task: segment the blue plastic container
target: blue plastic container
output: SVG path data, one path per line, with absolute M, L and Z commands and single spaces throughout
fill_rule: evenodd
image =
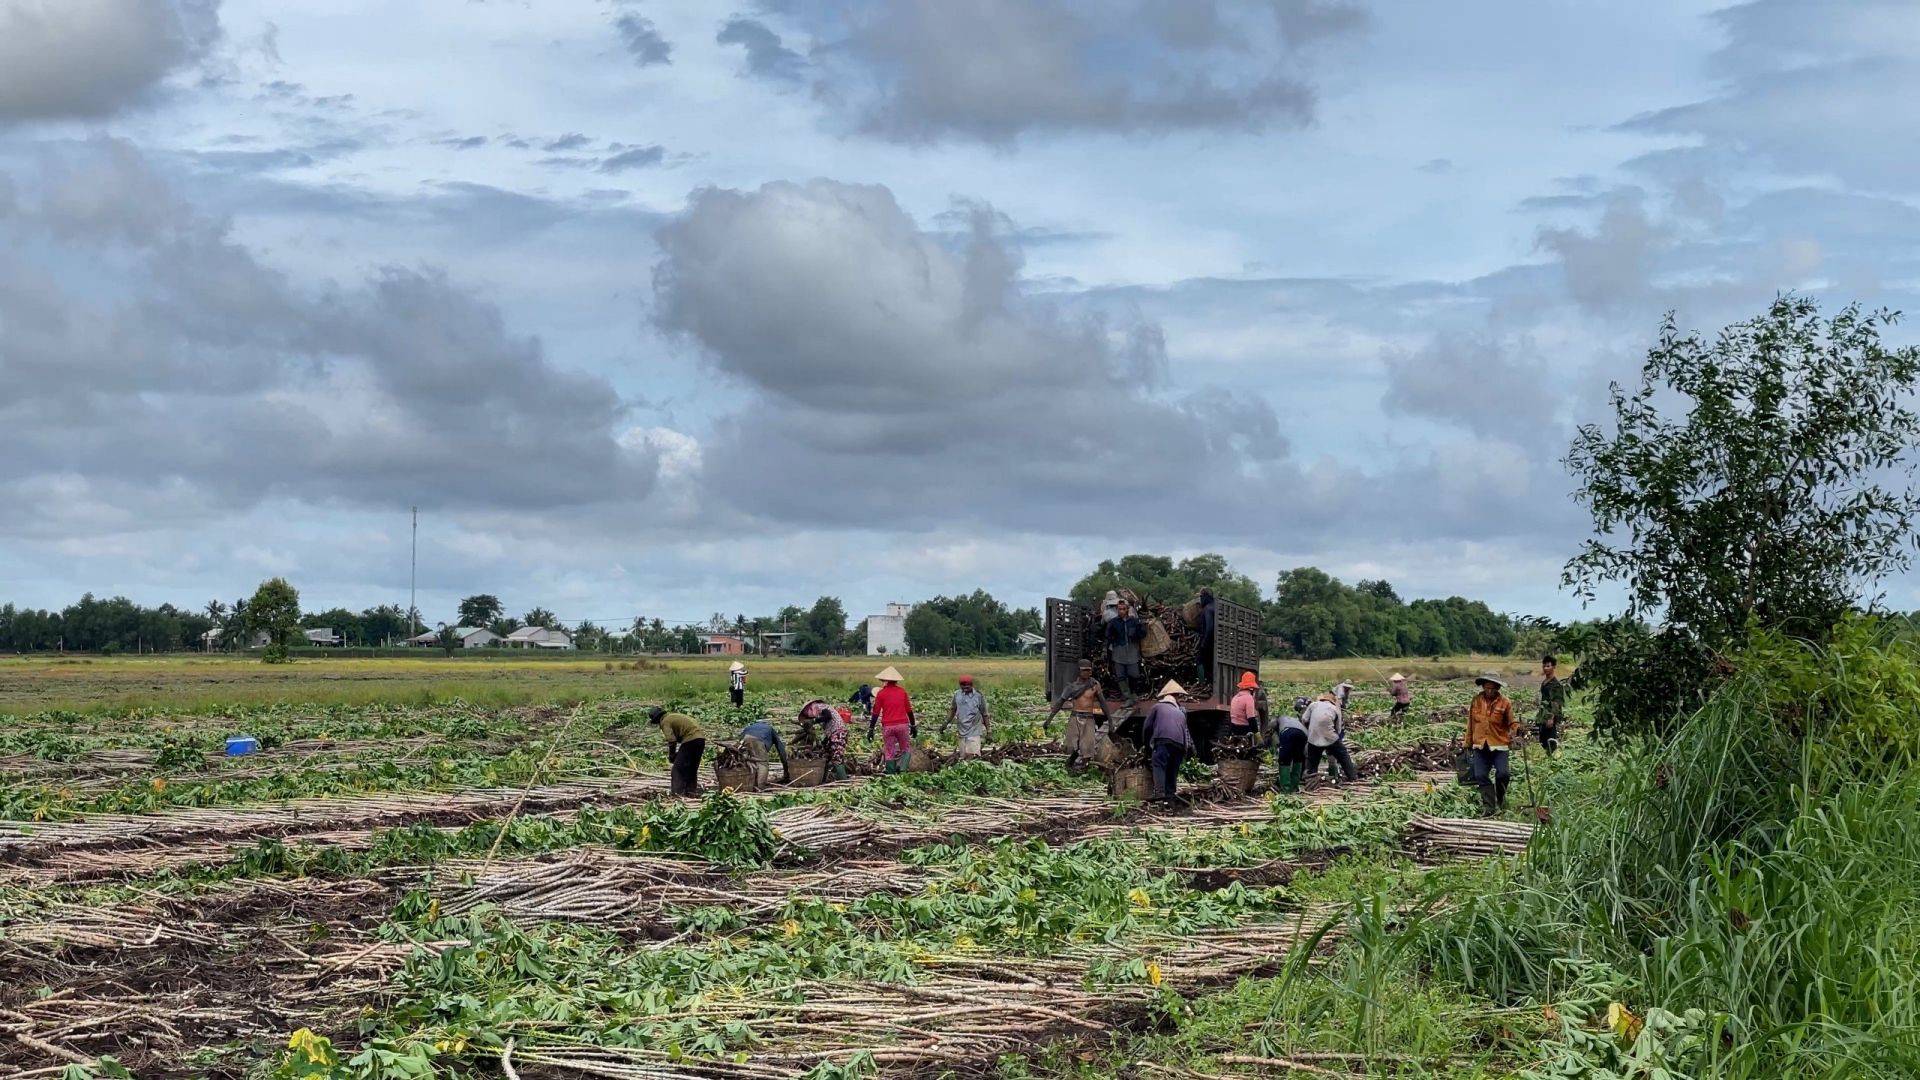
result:
M 243 756 L 256 752 L 259 748 L 258 738 L 247 736 L 234 736 L 226 739 L 225 750 L 227 756 Z

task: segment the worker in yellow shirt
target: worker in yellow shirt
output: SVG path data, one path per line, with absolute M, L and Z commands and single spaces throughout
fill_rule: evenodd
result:
M 1510 776 L 1510 753 L 1511 741 L 1518 728 L 1510 701 L 1503 694 L 1504 682 L 1489 673 L 1474 680 L 1481 691 L 1474 696 L 1469 706 L 1466 740 L 1471 756 L 1473 781 L 1480 789 L 1483 813 L 1491 816 L 1504 807 Z
M 660 727 L 668 742 L 668 754 L 671 765 L 671 793 L 676 796 L 693 796 L 699 793 L 698 772 L 704 749 L 704 732 L 695 719 L 683 713 L 669 712 L 658 705 L 648 709 L 649 721 Z

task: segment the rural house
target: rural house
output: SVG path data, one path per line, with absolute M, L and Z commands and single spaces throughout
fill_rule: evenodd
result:
M 572 637 L 567 631 L 534 626 L 526 626 L 515 630 L 502 639 L 504 646 L 518 648 L 530 648 L 564 650 L 574 648 Z
M 738 635 L 709 633 L 698 635 L 702 653 L 708 655 L 743 655 L 748 651 L 746 640 Z
M 465 648 L 483 647 L 500 641 L 499 636 L 484 628 L 468 627 L 458 627 L 453 630 L 456 647 Z M 439 645 L 439 630 L 434 630 L 407 639 L 407 645 L 429 647 Z
M 867 619 L 867 655 L 906 655 L 908 651 L 905 635 L 905 621 L 914 606 L 910 604 L 888 603 L 884 614 L 871 615 Z
M 304 631 L 305 643 L 312 646 L 339 647 L 344 645 L 344 638 L 331 628 L 312 628 Z

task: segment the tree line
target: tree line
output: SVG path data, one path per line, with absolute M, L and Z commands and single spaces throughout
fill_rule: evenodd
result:
M 1069 595 L 1076 602 L 1097 605 L 1109 590 L 1130 589 L 1145 602 L 1169 605 L 1185 604 L 1206 587 L 1218 598 L 1260 611 L 1269 655 L 1321 660 L 1346 656 L 1397 657 L 1474 653 L 1508 655 L 1522 644 L 1545 636 L 1529 632 L 1537 621 L 1496 612 L 1483 602 L 1457 597 L 1404 601 L 1386 580 L 1363 580 L 1351 586 L 1314 567 L 1294 568 L 1278 575 L 1271 597 L 1263 595 L 1259 585 L 1215 553 L 1199 555 L 1177 561 L 1165 556 L 1138 554 L 1104 562 L 1074 585 Z

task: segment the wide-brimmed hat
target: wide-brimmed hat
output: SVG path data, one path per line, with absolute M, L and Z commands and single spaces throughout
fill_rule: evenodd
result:
M 1170 679 L 1162 688 L 1158 696 L 1162 701 L 1173 701 L 1179 696 L 1187 694 L 1187 690 L 1176 681 Z
M 1404 674 L 1395 672 L 1390 678 L 1389 682 L 1402 682 L 1406 681 L 1406 677 Z
M 1238 688 L 1251 690 L 1259 687 L 1258 678 L 1252 671 L 1242 673 L 1238 682 Z
M 1474 681 L 1476 685 L 1483 685 L 1487 683 L 1491 683 L 1497 687 L 1504 688 L 1505 682 L 1497 676 L 1491 673 L 1487 673 L 1476 677 Z
M 880 671 L 875 677 L 878 681 L 885 682 L 898 682 L 903 681 L 903 677 L 899 671 L 893 666 L 888 666 Z
M 735 672 L 744 671 L 745 667 L 744 663 L 737 661 L 730 664 L 729 669 L 730 672 Z
M 1330 692 L 1323 692 L 1316 697 L 1318 701 L 1333 703 L 1335 699 L 1334 695 Z

